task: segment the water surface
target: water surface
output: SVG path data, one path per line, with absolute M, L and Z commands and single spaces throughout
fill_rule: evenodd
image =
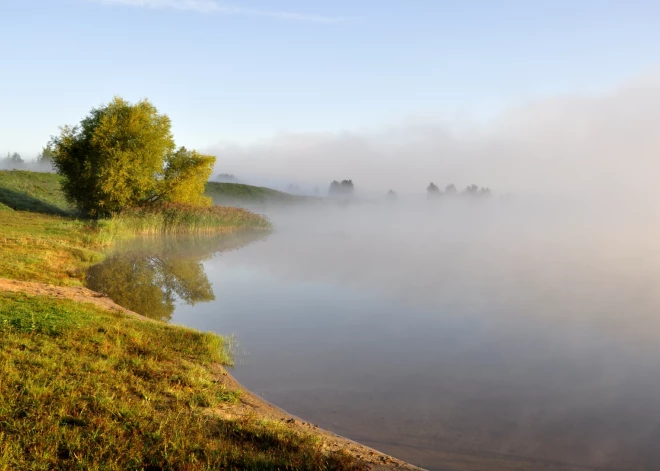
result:
M 120 252 L 90 273 L 90 287 L 107 292 L 128 307 L 178 324 L 235 335 L 241 351 L 233 373 L 245 386 L 295 415 L 431 470 L 649 470 L 660 469 L 660 261 L 657 232 L 645 217 L 604 212 L 528 207 L 491 201 L 436 205 L 373 204 L 265 209 L 275 224 L 275 232 L 267 238 L 234 236 L 146 243 Z

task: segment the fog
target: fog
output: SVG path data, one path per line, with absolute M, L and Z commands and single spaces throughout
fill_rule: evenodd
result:
M 27 159 L 20 162 L 13 161 L 7 158 L 0 158 L 0 170 L 26 170 L 40 172 L 54 172 L 54 170 L 51 162 L 47 161 L 41 162 L 36 159 Z
M 234 375 L 251 390 L 304 419 L 430 469 L 489 470 L 534 469 L 561 470 L 605 469 L 650 470 L 659 467 L 660 378 L 657 374 L 660 324 L 660 198 L 655 181 L 660 170 L 660 76 L 647 74 L 600 95 L 555 97 L 513 108 L 490 120 L 415 118 L 388 128 L 327 133 L 286 133 L 249 145 L 222 143 L 208 150 L 218 156 L 215 174 L 234 174 L 239 181 L 285 189 L 295 183 L 303 193 L 323 196 L 285 204 L 264 203 L 247 207 L 272 219 L 273 233 L 238 241 L 223 238 L 140 247 L 139 255 L 108 257 L 107 265 L 90 270 L 89 282 L 101 291 L 120 290 L 119 296 L 134 309 L 151 310 L 159 318 L 236 337 L 241 349 Z M 355 193 L 338 198 L 324 196 L 331 181 L 353 179 Z M 426 196 L 428 182 L 457 185 L 460 194 Z M 491 196 L 462 195 L 460 190 L 473 183 L 493 190 Z M 386 198 L 389 188 L 397 191 L 397 198 Z M 36 161 L 22 165 L 35 170 Z
M 216 297 L 212 304 L 177 305 L 173 322 L 235 335 L 241 351 L 234 374 L 247 387 L 300 417 L 432 470 L 589 469 L 654 469 L 660 461 L 656 444 L 660 414 L 660 378 L 656 375 L 660 327 L 660 267 L 659 230 L 649 209 L 612 205 L 519 195 L 513 198 L 454 196 L 373 201 L 326 199 L 304 204 L 253 206 L 273 220 L 274 233 L 234 252 L 221 254 L 203 263 Z
M 249 146 L 217 145 L 218 172 L 229 172 L 242 180 L 285 189 L 295 183 L 306 193 L 325 195 L 331 180 L 352 179 L 356 187 L 352 198 L 324 198 L 302 205 L 253 207 L 271 217 L 275 231 L 267 239 L 208 263 L 209 276 L 224 294 L 211 308 L 179 309 L 173 319 L 196 327 L 235 332 L 249 356 L 234 374 L 250 388 L 301 417 L 433 470 L 586 469 L 657 469 L 660 379 L 656 376 L 660 326 L 660 245 L 660 198 L 655 181 L 660 170 L 660 79 L 648 74 L 600 95 L 555 97 L 511 109 L 488 121 L 466 119 L 410 119 L 390 128 L 319 134 L 286 133 Z M 428 182 L 464 188 L 472 183 L 493 189 L 492 196 L 445 195 L 427 198 Z M 389 188 L 397 191 L 397 198 L 386 198 Z
M 592 194 L 650 198 L 658 196 L 654 179 L 659 169 L 660 134 L 656 131 L 660 116 L 660 74 L 650 73 L 630 80 L 602 94 L 556 96 L 512 108 L 491 119 L 471 119 L 468 113 L 440 118 L 408 118 L 390 127 L 329 133 L 284 133 L 246 146 L 223 142 L 207 150 L 218 156 L 217 172 L 236 174 L 241 180 L 285 188 L 288 183 L 297 183 L 308 190 L 318 186 L 323 193 L 333 179 L 351 178 L 362 195 L 379 195 L 391 188 L 402 194 L 423 192 L 430 180 L 442 187 L 451 182 L 461 188 L 473 183 L 491 188 L 500 193 L 529 193 L 559 196 Z

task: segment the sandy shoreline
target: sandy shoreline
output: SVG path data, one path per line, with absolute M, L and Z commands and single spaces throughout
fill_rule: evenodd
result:
M 228 404 L 216 409 L 209 410 L 209 414 L 216 414 L 229 419 L 233 418 L 252 417 L 279 422 L 296 431 L 312 435 L 320 439 L 323 449 L 332 452 L 342 450 L 349 453 L 373 470 L 418 470 L 422 469 L 320 428 L 288 413 L 247 390 L 227 372 L 220 364 L 214 366 L 217 382 L 225 385 L 232 390 L 240 390 L 242 393 L 238 404 Z M 0 278 L 0 291 L 19 292 L 31 295 L 46 296 L 62 299 L 68 299 L 83 303 L 89 303 L 106 310 L 117 312 L 149 322 L 157 322 L 118 305 L 107 296 L 83 287 L 64 287 L 34 282 L 20 281 Z

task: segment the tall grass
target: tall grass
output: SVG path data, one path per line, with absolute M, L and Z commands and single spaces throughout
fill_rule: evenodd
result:
M 129 233 L 142 235 L 169 234 L 177 234 L 186 233 L 190 234 L 203 233 L 232 232 L 239 230 L 268 230 L 271 226 L 270 222 L 264 217 L 240 208 L 220 206 L 202 207 L 190 205 L 170 203 L 126 211 L 111 218 L 110 221 L 117 233 Z

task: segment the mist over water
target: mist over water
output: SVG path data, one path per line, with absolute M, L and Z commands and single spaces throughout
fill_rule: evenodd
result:
M 174 294 L 172 322 L 236 336 L 240 350 L 233 374 L 251 390 L 302 418 L 429 469 L 488 470 L 530 469 L 569 470 L 595 469 L 622 470 L 655 469 L 660 462 L 657 444 L 660 438 L 659 311 L 660 254 L 655 213 L 649 204 L 561 200 L 549 199 L 447 198 L 436 201 L 417 200 L 362 203 L 319 202 L 315 204 L 257 207 L 274 221 L 274 233 L 230 252 L 221 250 L 243 246 L 237 239 L 203 255 L 199 244 L 167 246 L 168 265 L 197 268 L 176 271 L 177 286 L 188 286 L 185 273 L 194 271 L 195 286 L 211 286 L 212 293 L 192 304 Z M 185 253 L 183 265 L 172 260 Z
M 247 144 L 221 142 L 207 149 L 218 156 L 217 173 L 230 172 L 244 182 L 286 189 L 293 182 L 312 195 L 316 187 L 323 194 L 332 180 L 351 178 L 361 196 L 380 197 L 391 188 L 403 196 L 423 193 L 430 180 L 443 187 L 453 182 L 460 190 L 473 183 L 491 188 L 498 194 L 549 195 L 556 197 L 600 197 L 614 195 L 641 199 L 658 197 L 654 178 L 660 171 L 660 135 L 657 131 L 657 123 L 660 119 L 660 73 L 651 72 L 630 79 L 611 89 L 597 93 L 553 96 L 515 105 L 490 118 L 474 118 L 467 111 L 464 115 L 436 114 L 404 117 L 388 126 L 376 126 L 332 132 L 287 132 Z
M 153 258 L 147 249 L 141 255 L 94 272 L 101 290 L 110 289 L 121 270 L 130 270 L 120 278 L 136 280 L 152 288 L 149 296 L 173 322 L 236 336 L 240 348 L 234 375 L 250 389 L 299 417 L 431 470 L 651 470 L 660 469 L 660 290 L 660 201 L 654 181 L 658 172 L 660 92 L 652 76 L 628 83 L 603 96 L 558 98 L 511 111 L 479 130 L 408 124 L 397 129 L 332 135 L 289 134 L 251 146 L 218 146 L 220 172 L 235 174 L 241 182 L 277 185 L 297 184 L 308 194 L 315 185 L 323 195 L 332 179 L 352 178 L 356 185 L 355 199 L 316 199 L 307 204 L 263 205 L 250 208 L 271 218 L 275 229 L 268 237 L 199 246 L 192 257 L 183 240 Z M 493 197 L 445 196 L 428 200 L 423 193 L 429 181 L 461 187 L 474 183 L 494 189 Z M 141 301 L 148 298 L 138 292 L 124 298 Z M 399 198 L 388 200 L 384 194 L 391 187 Z

